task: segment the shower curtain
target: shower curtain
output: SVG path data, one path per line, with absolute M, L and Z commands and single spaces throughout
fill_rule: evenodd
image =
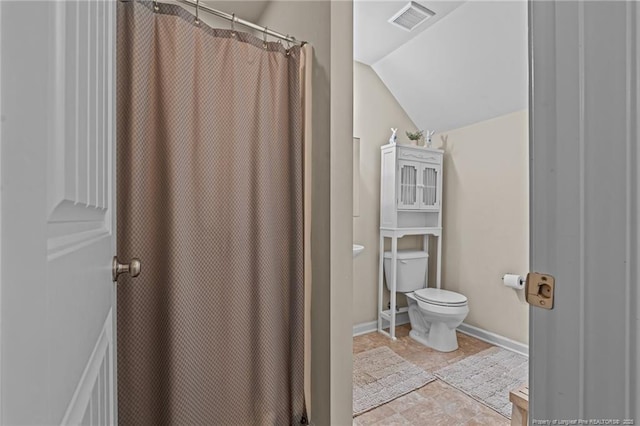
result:
M 117 294 L 118 416 L 121 425 L 278 425 L 306 423 L 304 368 L 305 352 L 305 243 L 304 210 L 305 116 L 308 103 L 309 46 L 285 48 L 280 42 L 266 42 L 249 34 L 195 24 L 193 15 L 176 5 L 160 4 L 156 12 L 152 2 L 118 2 L 117 87 L 117 135 L 118 255 L 121 259 L 140 258 L 143 267 L 139 278 L 121 278 Z

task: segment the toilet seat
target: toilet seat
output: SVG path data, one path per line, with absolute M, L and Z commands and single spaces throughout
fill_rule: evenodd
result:
M 434 288 L 423 288 L 414 292 L 415 298 L 422 302 L 436 306 L 453 307 L 463 306 L 467 305 L 467 298 L 463 295 L 455 292 Z

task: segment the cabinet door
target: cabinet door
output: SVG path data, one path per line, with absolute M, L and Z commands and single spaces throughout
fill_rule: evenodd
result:
M 419 193 L 419 209 L 437 209 L 440 204 L 439 183 L 441 167 L 437 165 L 423 163 L 420 166 L 419 173 L 418 195 Z
M 398 202 L 398 209 L 419 209 L 419 204 L 418 183 L 421 165 L 421 164 L 417 162 L 400 160 L 398 163 L 398 194 L 397 198 Z

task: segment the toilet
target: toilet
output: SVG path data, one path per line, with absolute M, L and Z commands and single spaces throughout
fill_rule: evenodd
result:
M 456 329 L 463 321 L 469 312 L 467 299 L 464 295 L 451 291 L 434 288 L 425 288 L 428 260 L 428 252 L 413 250 L 397 250 L 397 268 L 396 291 L 404 293 L 407 297 L 409 318 L 411 326 L 410 337 L 426 346 L 441 352 L 451 352 L 458 348 Z M 391 284 L 391 252 L 385 252 L 384 264 L 387 289 Z

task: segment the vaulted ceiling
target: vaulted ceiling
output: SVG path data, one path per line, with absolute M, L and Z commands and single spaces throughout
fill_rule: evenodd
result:
M 527 4 L 525 0 L 499 1 L 436 2 L 424 1 L 418 2 L 437 14 L 409 34 L 386 21 L 407 2 L 403 1 L 357 1 L 354 8 L 354 50 L 356 59 L 371 66 L 419 128 L 441 131 L 450 130 L 526 108 L 528 103 Z

